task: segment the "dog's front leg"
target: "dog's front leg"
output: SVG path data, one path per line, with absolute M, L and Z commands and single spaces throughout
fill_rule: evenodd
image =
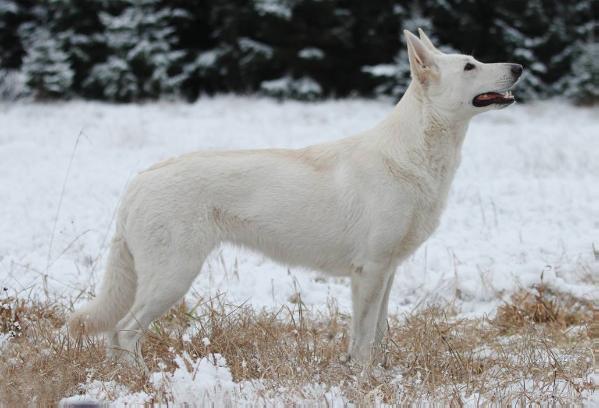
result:
M 375 347 L 381 345 L 383 339 L 388 329 L 388 324 L 387 320 L 388 316 L 388 309 L 389 297 L 395 274 L 393 270 L 387 280 L 386 286 L 384 290 L 384 295 L 381 304 L 378 317 L 376 330 L 375 341 Z
M 376 357 L 378 335 L 378 327 L 382 309 L 385 308 L 384 315 L 386 321 L 386 309 L 387 305 L 385 301 L 387 288 L 393 271 L 388 265 L 383 266 L 376 263 L 368 263 L 352 272 L 351 280 L 352 288 L 352 331 L 349 352 L 351 358 L 359 363 L 366 365 L 372 362 Z

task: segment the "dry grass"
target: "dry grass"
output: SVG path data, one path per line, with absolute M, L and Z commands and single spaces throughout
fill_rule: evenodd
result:
M 557 293 L 541 285 L 533 288 L 533 291 L 522 291 L 513 295 L 510 303 L 503 305 L 498 309 L 496 323 L 502 330 L 503 334 L 510 333 L 532 323 L 544 323 L 556 328 L 564 330 L 568 327 L 592 321 L 593 306 L 591 302 L 580 300 L 570 295 Z
M 494 319 L 461 319 L 448 307 L 432 306 L 400 319 L 392 319 L 386 346 L 386 368 L 378 367 L 365 371 L 339 360 L 347 345 L 349 317 L 338 312 L 332 303 L 325 315 L 310 314 L 299 297 L 293 307 L 285 307 L 277 312 L 257 312 L 249 307 L 229 305 L 220 297 L 199 302 L 192 307 L 178 306 L 153 325 L 146 337 L 144 348 L 146 361 L 152 371 L 175 369 L 174 357 L 185 352 L 195 358 L 218 352 L 225 357 L 235 381 L 261 379 L 272 394 L 284 386 L 290 399 L 294 389 L 299 396 L 302 384 L 315 383 L 340 387 L 354 403 L 367 404 L 375 400 L 391 403 L 406 403 L 426 400 L 461 406 L 465 402 L 571 403 L 580 401 L 581 393 L 593 386 L 583 381 L 592 369 L 592 308 L 590 304 L 538 287 L 535 291 L 516 294 L 511 301 L 500 307 Z M 102 340 L 94 338 L 76 342 L 70 339 L 62 327 L 68 310 L 62 305 L 21 301 L 7 297 L 0 301 L 0 331 L 13 337 L 4 348 L 0 361 L 0 397 L 9 406 L 19 406 L 31 401 L 38 405 L 55 404 L 60 398 L 80 392 L 79 385 L 91 379 L 120 382 L 132 391 L 142 390 L 155 395 L 157 400 L 165 397 L 150 385 L 144 375 L 134 369 L 106 361 Z M 203 338 L 209 338 L 211 345 L 205 346 Z

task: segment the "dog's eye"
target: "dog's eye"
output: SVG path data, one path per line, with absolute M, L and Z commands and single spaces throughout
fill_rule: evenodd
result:
M 467 63 L 464 67 L 464 71 L 469 71 L 475 69 L 475 65 L 474 65 L 471 63 Z

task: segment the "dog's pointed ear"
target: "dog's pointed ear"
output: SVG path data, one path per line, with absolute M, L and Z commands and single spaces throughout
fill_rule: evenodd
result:
M 431 51 L 438 54 L 441 54 L 441 51 L 440 51 L 436 48 L 428 37 L 421 28 L 418 28 L 419 37 L 420 39 L 425 45 Z
M 437 66 L 434 60 L 434 55 L 422 41 L 408 30 L 404 30 L 404 34 L 406 39 L 411 72 L 413 78 L 419 81 L 423 85 L 428 85 L 433 79 L 437 78 L 438 70 Z

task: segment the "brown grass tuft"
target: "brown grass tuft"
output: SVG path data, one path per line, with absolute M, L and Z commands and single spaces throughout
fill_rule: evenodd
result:
M 562 329 L 576 325 L 581 325 L 592 321 L 593 308 L 591 302 L 578 299 L 570 295 L 557 293 L 543 285 L 533 287 L 533 291 L 521 291 L 513 295 L 510 302 L 499 307 L 494 322 L 506 334 L 532 323 L 544 323 Z
M 347 346 L 349 317 L 339 312 L 333 303 L 329 305 L 328 312 L 320 314 L 309 311 L 299 296 L 295 303 L 276 312 L 255 311 L 248 306 L 228 304 L 222 296 L 200 300 L 193 306 L 179 305 L 154 324 L 146 335 L 144 350 L 146 361 L 151 371 L 175 370 L 174 356 L 188 353 L 193 359 L 220 352 L 226 359 L 235 381 L 261 379 L 266 385 L 265 393 L 271 396 L 280 394 L 281 387 L 285 387 L 287 402 L 302 394 L 302 385 L 320 383 L 327 388 L 338 386 L 353 403 L 371 405 L 375 400 L 390 403 L 410 403 L 422 401 L 435 401 L 447 404 L 494 402 L 503 404 L 515 401 L 531 404 L 547 402 L 575 403 L 593 386 L 584 380 L 592 369 L 591 339 L 589 335 L 592 318 L 587 304 L 565 295 L 538 288 L 534 292 L 517 294 L 511 302 L 501 307 L 494 319 L 462 319 L 449 307 L 431 306 L 404 317 L 392 319 L 385 349 L 386 366 L 363 371 L 354 365 L 341 363 L 339 358 Z M 103 342 L 100 338 L 71 339 L 63 327 L 67 311 L 63 305 L 22 301 L 8 298 L 0 302 L 0 331 L 12 336 L 0 355 L 0 395 L 5 404 L 17 407 L 29 401 L 39 405 L 54 404 L 63 397 L 81 393 L 80 384 L 93 380 L 112 381 L 125 385 L 133 392 L 142 390 L 154 395 L 157 402 L 168 400 L 168 395 L 154 389 L 143 374 L 135 369 L 106 361 Z

